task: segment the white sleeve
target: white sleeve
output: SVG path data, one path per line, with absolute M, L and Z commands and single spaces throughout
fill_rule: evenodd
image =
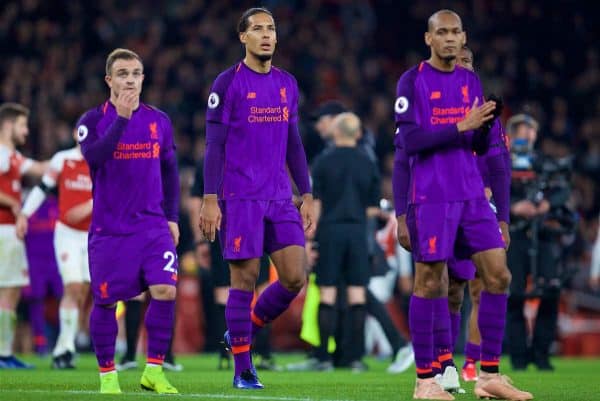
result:
M 52 188 L 56 187 L 59 175 L 61 174 L 63 168 L 65 157 L 64 152 L 58 152 L 51 159 L 47 170 L 42 177 L 42 181 L 48 188 Z
M 35 186 L 30 193 L 26 200 L 21 212 L 28 218 L 35 213 L 40 206 L 44 201 L 46 197 L 46 193 L 38 186 Z
M 0 174 L 6 173 L 10 168 L 10 152 L 6 147 L 2 146 L 0 146 Z
M 600 277 L 600 226 L 598 232 L 592 253 L 592 258 L 590 270 L 590 276 L 594 278 L 596 277 Z
M 23 158 L 23 161 L 20 166 L 20 174 L 22 175 L 26 174 L 28 170 L 32 167 L 35 162 L 33 159 L 27 158 Z

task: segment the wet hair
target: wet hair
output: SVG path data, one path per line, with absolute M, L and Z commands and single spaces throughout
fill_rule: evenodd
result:
M 119 59 L 130 60 L 135 59 L 139 61 L 143 65 L 141 57 L 136 53 L 128 49 L 121 48 L 117 48 L 111 52 L 108 56 L 106 60 L 106 65 L 105 69 L 106 71 L 106 75 L 111 75 L 113 65 L 115 61 Z
M 254 7 L 256 8 L 251 8 L 245 11 L 240 18 L 238 22 L 238 26 L 237 27 L 238 33 L 246 32 L 249 26 L 249 18 L 254 15 L 261 13 L 265 13 L 273 18 L 271 11 L 263 7 Z
M 23 116 L 28 117 L 30 113 L 29 109 L 21 104 L 8 102 L 0 105 L 0 125 L 4 123 L 5 121 L 9 121 L 14 122 L 18 117 Z

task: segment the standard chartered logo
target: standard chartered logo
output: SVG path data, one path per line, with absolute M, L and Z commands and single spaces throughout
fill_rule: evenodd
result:
M 289 119 L 289 110 L 287 106 L 281 107 L 282 106 L 261 107 L 251 106 L 249 112 L 250 110 L 247 120 L 250 123 L 266 123 L 287 122 Z

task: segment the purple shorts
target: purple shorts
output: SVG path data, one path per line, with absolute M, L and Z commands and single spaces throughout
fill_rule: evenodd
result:
M 407 225 L 409 229 L 413 256 L 416 262 L 425 262 L 446 261 L 453 257 L 455 247 L 461 251 L 456 258 L 463 259 L 469 259 L 474 253 L 497 248 L 504 248 L 504 243 L 498 223 L 489 203 L 485 198 L 480 198 L 456 202 L 424 204 L 411 204 L 408 209 L 407 216 Z
M 171 235 L 167 227 L 126 235 L 114 236 L 95 233 L 90 234 L 88 250 L 92 292 L 95 304 L 111 304 L 117 301 L 130 299 L 138 295 L 153 285 L 164 284 L 175 286 L 178 278 L 177 273 L 178 264 L 175 246 Z
M 289 246 L 296 245 L 304 247 L 305 241 L 302 220 L 299 212 L 291 200 L 234 200 L 219 201 L 222 214 L 221 228 L 219 234 L 224 259 L 231 260 L 258 258 L 262 257 L 265 252 L 269 254 Z

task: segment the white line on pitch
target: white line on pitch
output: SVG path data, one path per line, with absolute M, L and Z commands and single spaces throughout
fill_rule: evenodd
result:
M 186 393 L 184 394 L 179 394 L 177 398 L 184 397 L 206 399 L 212 398 L 223 399 L 234 399 L 257 400 L 288 401 L 352 401 L 354 400 L 332 399 L 318 399 L 303 397 L 304 398 L 294 397 L 258 395 L 228 394 L 218 394 Z M 97 391 L 81 390 L 58 390 L 56 391 L 48 390 L 7 389 L 1 389 L 0 393 L 17 392 L 21 394 L 26 393 L 53 394 L 61 393 L 74 394 L 101 394 Z M 122 396 L 161 396 L 161 394 L 136 392 L 125 392 L 119 395 Z

